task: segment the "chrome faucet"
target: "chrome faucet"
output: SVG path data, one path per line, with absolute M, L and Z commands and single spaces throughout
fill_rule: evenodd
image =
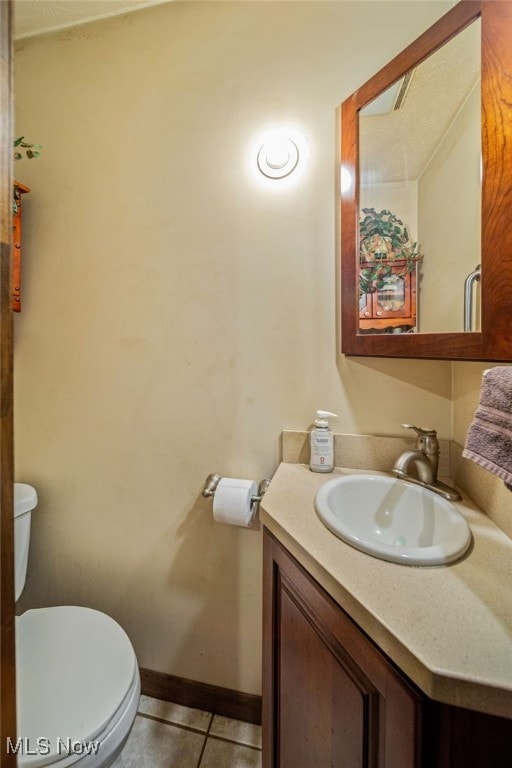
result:
M 417 434 L 417 441 L 415 450 L 409 450 L 400 455 L 392 468 L 392 472 L 400 478 L 425 487 L 452 501 L 461 500 L 461 495 L 453 488 L 439 481 L 437 477 L 440 449 L 436 430 L 420 428 L 409 424 L 402 424 L 402 428 L 413 429 Z M 417 477 L 409 472 L 411 465 L 416 468 Z

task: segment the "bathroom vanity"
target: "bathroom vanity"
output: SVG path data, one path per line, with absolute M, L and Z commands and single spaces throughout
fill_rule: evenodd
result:
M 263 768 L 364 768 L 500 768 L 512 764 L 512 615 L 509 586 L 512 569 L 512 541 L 467 499 L 457 505 L 471 527 L 473 543 L 468 555 L 449 566 L 413 567 L 382 561 L 357 550 L 335 537 L 322 523 L 314 509 L 314 494 L 330 477 L 315 475 L 302 464 L 281 464 L 265 496 L 260 514 L 264 529 L 264 611 Z M 333 476 L 355 472 L 336 468 Z

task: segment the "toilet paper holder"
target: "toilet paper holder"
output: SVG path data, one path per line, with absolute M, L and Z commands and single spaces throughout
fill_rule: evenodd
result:
M 214 496 L 216 490 L 219 483 L 222 478 L 222 476 L 216 473 L 212 473 L 206 479 L 205 484 L 201 495 L 206 498 Z M 251 497 L 252 504 L 258 504 L 261 502 L 262 498 L 269 486 L 271 481 L 270 479 L 264 479 L 259 482 L 257 495 Z

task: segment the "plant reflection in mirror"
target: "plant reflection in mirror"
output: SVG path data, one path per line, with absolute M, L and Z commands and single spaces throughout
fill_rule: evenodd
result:
M 373 208 L 365 208 L 361 211 L 365 216 L 360 220 L 359 229 L 360 266 L 359 275 L 359 294 L 374 293 L 384 288 L 387 279 L 392 273 L 392 262 L 399 260 L 405 262 L 402 269 L 398 271 L 394 270 L 393 274 L 397 277 L 414 272 L 417 262 L 423 257 L 418 248 L 418 243 L 411 240 L 407 229 L 403 222 L 389 210 L 383 210 L 378 212 Z

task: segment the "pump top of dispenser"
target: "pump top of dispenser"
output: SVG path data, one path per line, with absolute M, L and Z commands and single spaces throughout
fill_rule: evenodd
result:
M 337 418 L 337 414 L 330 412 L 322 410 L 317 410 L 316 413 L 317 417 L 314 422 L 316 427 L 324 428 L 328 427 L 328 423 L 327 419 L 330 417 L 333 418 Z

